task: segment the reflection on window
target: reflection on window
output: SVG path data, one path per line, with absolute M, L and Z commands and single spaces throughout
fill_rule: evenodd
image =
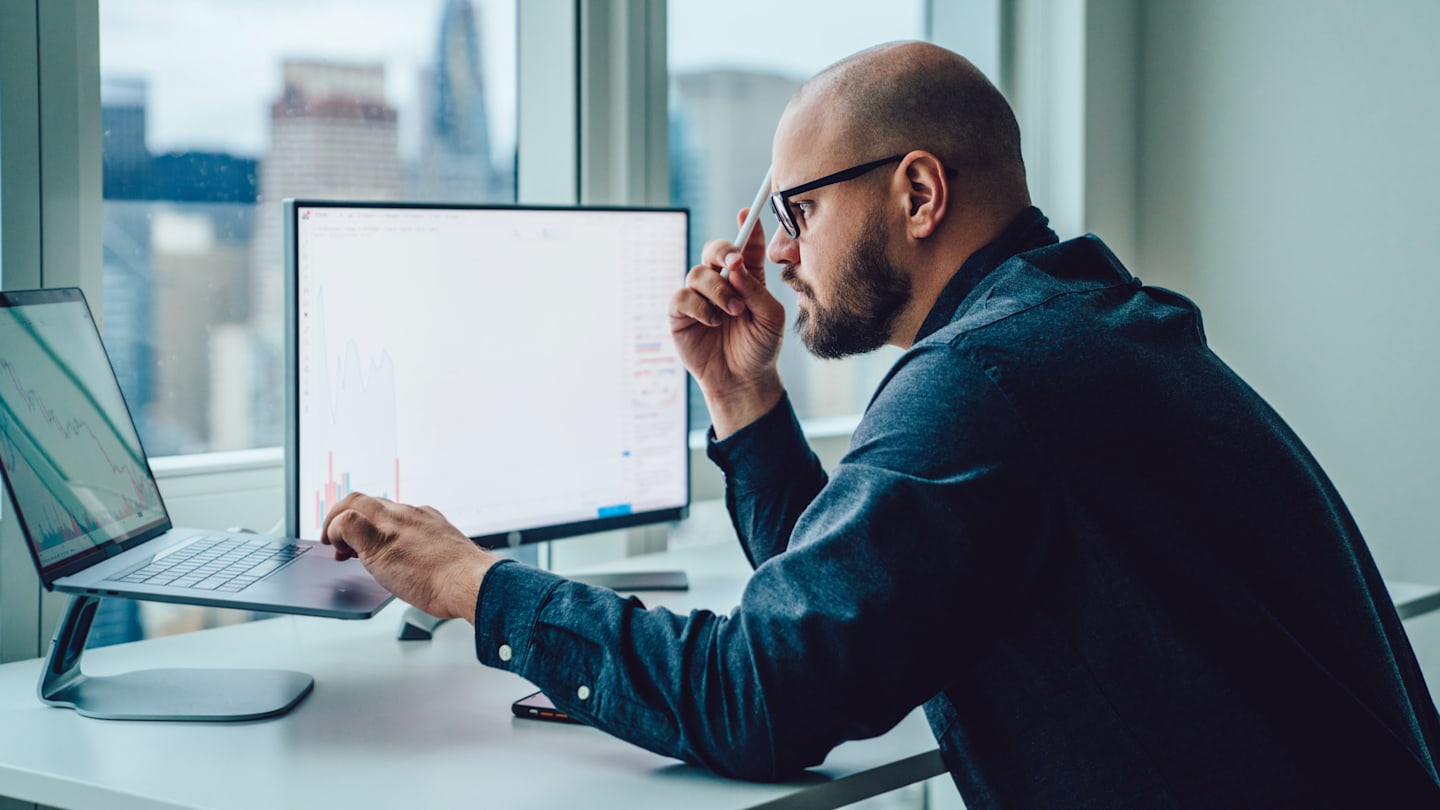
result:
M 925 38 L 925 14 L 922 0 L 875 3 L 865 0 L 794 0 L 778 5 L 768 0 L 741 0 L 723 4 L 682 2 L 669 4 L 670 129 L 672 202 L 692 208 L 692 256 L 698 259 L 703 242 L 716 238 L 733 239 L 737 231 L 736 212 L 749 204 L 770 161 L 772 133 L 786 102 L 805 79 L 835 61 L 864 48 L 887 41 Z M 799 415 L 804 419 L 859 413 L 899 351 L 890 347 L 870 355 L 838 361 L 821 361 L 810 356 L 797 336 L 788 331 L 780 355 L 780 371 Z M 778 268 L 767 268 L 771 289 L 784 304 L 793 324 L 795 303 L 793 291 L 778 282 Z M 704 428 L 710 423 L 703 400 L 692 385 L 691 428 Z M 761 221 L 768 237 L 773 235 L 776 224 L 768 209 Z
M 484 202 L 515 200 L 515 0 L 345 0 L 304 0 L 239 4 L 223 0 L 187 0 L 182 5 L 139 0 L 100 0 L 104 198 L 104 316 L 106 345 L 150 456 L 279 445 L 284 435 L 282 198 L 290 197 Z M 397 283 L 403 283 L 406 268 L 396 268 Z

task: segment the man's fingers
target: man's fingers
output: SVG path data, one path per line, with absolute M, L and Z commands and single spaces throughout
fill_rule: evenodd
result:
M 701 265 L 706 266 L 717 272 L 726 266 L 726 257 L 733 253 L 738 253 L 738 249 L 730 240 L 716 239 L 706 243 L 702 249 L 701 260 Z
M 327 518 L 326 528 L 322 530 L 321 543 L 334 546 L 334 557 L 338 562 L 359 557 L 359 553 L 348 543 L 342 535 L 341 525 L 334 520 L 344 513 L 332 509 Z M 329 526 L 334 523 L 333 535 Z
M 682 331 L 697 322 L 706 326 L 713 327 L 720 325 L 720 310 L 693 290 L 687 287 L 681 289 L 672 297 L 669 315 L 670 316 L 672 332 Z
M 732 245 L 723 258 L 730 279 L 743 296 L 748 297 L 752 290 L 765 287 L 765 268 L 766 248 L 765 229 L 758 218 L 746 239 L 746 244 L 738 248 Z M 737 223 L 742 229 L 749 214 L 749 208 L 741 208 L 737 214 Z
M 336 541 L 330 537 L 330 527 L 335 518 L 353 502 L 358 493 L 352 493 L 345 496 L 337 503 L 329 508 L 322 525 L 321 534 L 321 542 L 325 544 L 332 544 Z
M 365 543 L 373 545 L 379 534 L 374 523 L 382 514 L 389 502 L 357 492 L 345 496 L 330 509 L 322 526 L 321 543 L 336 545 L 337 560 L 358 556 L 360 550 L 370 548 Z M 358 524 L 356 520 L 363 521 L 363 526 Z M 362 537 L 358 532 L 366 532 Z
M 718 309 L 731 315 L 739 315 L 745 311 L 745 303 L 743 297 L 729 279 L 722 276 L 710 265 L 702 264 L 692 268 L 686 279 L 686 288 L 694 291 Z M 743 274 L 743 266 L 736 265 L 741 268 L 739 274 Z
M 747 304 L 753 296 L 766 290 L 766 283 L 764 266 L 763 261 L 760 265 L 753 267 L 742 264 L 739 270 L 733 271 L 730 275 L 729 280 L 738 293 L 746 299 Z
M 743 263 L 744 267 L 752 278 L 756 278 L 763 286 L 764 280 L 764 267 L 767 243 L 763 222 L 758 219 L 743 248 Z M 739 225 L 743 227 L 744 221 L 748 214 L 748 208 L 742 208 L 737 217 Z
M 362 552 L 372 551 L 380 544 L 380 533 L 370 518 L 357 509 L 352 508 L 342 511 L 338 511 L 330 525 L 329 532 L 331 539 L 337 546 L 337 553 L 342 546 L 353 556 L 361 556 Z

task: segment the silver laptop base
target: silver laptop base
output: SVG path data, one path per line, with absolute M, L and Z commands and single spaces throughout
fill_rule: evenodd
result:
M 86 676 L 81 670 L 81 659 L 100 598 L 93 596 L 73 596 L 53 638 L 38 688 L 40 700 L 52 706 L 71 708 L 83 716 L 112 720 L 235 721 L 260 719 L 284 714 L 298 704 L 313 688 L 313 678 L 307 674 L 285 670 L 153 669 L 102 677 Z

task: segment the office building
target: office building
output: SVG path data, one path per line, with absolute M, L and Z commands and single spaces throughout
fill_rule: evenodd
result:
M 107 343 L 116 372 L 126 396 L 144 408 L 152 396 L 152 338 L 147 329 L 153 321 L 151 303 L 152 276 L 148 226 L 141 206 L 107 207 L 105 211 L 104 242 L 105 314 L 113 315 L 111 328 L 107 330 Z M 146 83 L 139 77 L 105 77 L 101 84 L 102 160 L 103 189 L 107 199 L 141 199 L 148 181 L 151 157 L 146 144 Z
M 481 16 L 470 0 L 446 0 L 437 34 L 433 63 L 421 72 L 422 126 L 420 152 L 409 181 L 410 199 L 443 202 L 508 202 L 514 199 L 512 166 L 501 167 L 494 163 L 485 76 L 481 55 Z
M 246 322 L 249 316 L 248 266 L 256 161 L 228 153 L 191 151 L 153 155 L 147 143 L 148 89 L 144 79 L 106 76 L 101 85 L 104 263 L 106 344 L 144 440 L 154 455 L 166 455 L 242 446 L 231 436 L 217 443 L 212 435 L 209 388 L 191 383 L 206 376 L 211 363 L 208 338 L 215 327 Z
M 250 426 L 249 447 L 280 443 L 284 417 L 281 397 L 283 314 L 283 235 L 280 203 L 283 199 L 309 197 L 388 200 L 401 198 L 405 185 L 398 139 L 398 113 L 385 97 L 385 71 L 382 65 L 289 60 L 283 64 L 283 88 L 270 109 L 270 147 L 261 163 L 252 257 L 252 336 L 255 353 L 246 367 L 233 370 L 255 382 L 248 400 L 252 409 L 242 422 Z M 223 356 L 237 357 L 232 349 Z

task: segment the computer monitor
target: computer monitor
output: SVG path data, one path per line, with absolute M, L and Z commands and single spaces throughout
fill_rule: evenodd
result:
M 688 385 L 668 324 L 668 304 L 687 270 L 688 213 L 685 209 L 505 206 L 290 200 L 285 201 L 287 276 L 287 531 L 297 537 L 317 538 L 328 509 L 352 490 L 436 508 L 470 537 L 488 547 L 516 545 L 682 518 L 689 506 Z

